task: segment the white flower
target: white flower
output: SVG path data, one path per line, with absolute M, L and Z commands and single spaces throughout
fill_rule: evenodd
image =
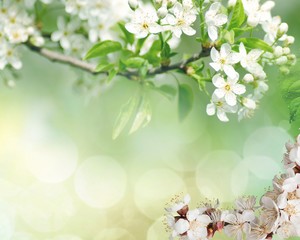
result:
M 68 49 L 71 47 L 70 40 L 70 36 L 73 35 L 79 26 L 79 22 L 74 19 L 74 20 L 67 24 L 66 23 L 63 17 L 59 17 L 57 23 L 58 30 L 52 33 L 51 37 L 52 41 L 57 42 L 59 41 L 63 49 Z
M 180 3 L 177 3 L 172 9 L 172 14 L 168 14 L 166 17 L 166 22 L 171 25 L 170 29 L 177 38 L 181 38 L 182 33 L 184 33 L 189 36 L 196 34 L 196 31 L 190 26 L 195 22 L 196 18 L 196 15 L 191 12 L 186 12 L 183 7 Z
M 171 212 L 176 212 L 180 210 L 186 206 L 188 205 L 191 200 L 190 194 L 189 196 L 188 194 L 182 199 L 184 200 L 178 200 L 170 207 L 166 208 L 166 211 Z
M 3 45 L 0 51 L 0 70 L 3 70 L 6 66 L 7 65 L 11 65 L 14 69 L 18 70 L 22 68 L 22 63 L 19 58 L 16 48 L 13 48 L 13 46 L 6 44 L 4 47 Z
M 228 18 L 225 14 L 219 13 L 221 7 L 222 7 L 221 3 L 217 2 L 212 4 L 207 12 L 206 11 L 205 17 L 205 21 L 207 25 L 208 29 L 208 34 L 210 38 L 212 41 L 216 41 L 218 38 L 218 28 L 227 23 L 228 19 Z
M 263 71 L 263 70 L 262 66 L 258 63 L 263 52 L 261 50 L 257 49 L 253 49 L 248 53 L 243 43 L 241 43 L 239 47 L 240 55 L 240 62 L 241 66 L 251 73 L 255 75 L 261 75 Z
M 206 111 L 209 116 L 213 116 L 213 115 L 217 114 L 218 119 L 223 122 L 228 122 L 229 120 L 226 114 L 227 113 L 236 113 L 238 108 L 237 105 L 233 106 L 229 106 L 225 101 L 225 99 L 222 99 L 218 98 L 214 93 L 212 96 L 212 101 L 211 103 L 207 105 Z
M 15 44 L 22 43 L 27 41 L 29 36 L 28 31 L 22 26 L 14 25 L 13 27 L 5 28 L 5 32 L 7 36 L 10 43 Z
M 65 7 L 65 11 L 68 13 L 72 15 L 78 15 L 80 19 L 85 20 L 87 19 L 88 15 L 88 10 L 86 7 L 88 3 L 88 0 L 66 0 Z
M 156 13 L 154 8 L 149 7 L 144 9 L 139 8 L 134 12 L 134 16 L 131 22 L 126 24 L 125 26 L 128 31 L 136 35 L 137 38 L 144 38 L 148 36 L 148 34 L 152 33 L 155 34 L 161 32 L 162 28 L 161 27 L 157 22 L 158 21 L 158 17 Z
M 233 213 L 235 214 L 228 214 L 225 218 L 225 222 L 229 224 L 225 226 L 224 229 L 225 234 L 230 237 L 234 237 L 237 240 L 242 240 L 243 238 L 243 233 L 249 234 L 251 227 L 249 223 L 244 219 L 242 214 L 238 213 Z
M 261 218 L 263 218 L 265 220 L 268 227 L 271 231 L 275 231 L 277 228 L 279 224 L 280 218 L 280 211 L 278 206 L 274 200 L 269 197 L 265 196 L 263 196 L 261 200 L 262 211 Z M 276 193 L 274 198 L 277 198 L 278 196 Z
M 227 78 L 227 81 L 222 77 L 218 74 L 213 77 L 212 81 L 215 87 L 217 87 L 217 88 L 214 92 L 214 93 L 220 100 L 224 97 L 227 104 L 231 106 L 235 106 L 237 103 L 237 97 L 235 96 L 243 94 L 246 92 L 246 87 L 243 85 L 238 83 L 239 79 L 239 75 L 238 74 L 233 78 Z
M 221 45 L 221 49 L 219 53 L 215 48 L 212 48 L 211 53 L 211 59 L 214 61 L 209 65 L 216 71 L 223 71 L 231 78 L 236 78 L 236 77 L 238 73 L 237 73 L 232 65 L 233 65 L 239 62 L 240 60 L 239 54 L 231 51 L 231 47 L 228 43 Z
M 274 1 L 268 1 L 261 5 L 259 3 L 260 0 L 242 0 L 243 3 L 246 15 L 248 16 L 247 21 L 249 25 L 254 27 L 258 25 L 260 23 L 262 23 L 269 20 L 271 18 L 271 14 L 270 12 L 275 5 Z
M 256 207 L 256 197 L 252 196 L 245 198 L 238 198 L 235 203 L 236 208 L 241 214 L 242 212 L 243 218 L 247 221 L 253 221 L 255 218 L 255 212 L 254 214 Z
M 283 239 L 287 239 L 288 238 L 296 235 L 297 231 L 295 227 L 292 223 L 288 222 L 284 222 L 277 231 L 276 233 L 278 236 L 279 237 Z
M 279 27 L 281 23 L 281 18 L 278 16 L 276 16 L 262 24 L 262 27 L 265 32 L 266 32 L 265 41 L 269 43 L 273 43 L 276 40 L 279 29 Z
M 187 232 L 187 235 L 190 240 L 194 240 L 199 239 L 199 240 L 203 239 L 207 239 L 208 232 L 207 231 L 207 227 L 210 222 L 211 224 L 211 220 L 208 215 L 201 214 L 203 215 L 193 216 L 187 216 L 189 221 L 189 228 Z
M 251 222 L 251 231 L 249 234 L 247 239 L 252 240 L 261 240 L 266 239 L 267 236 L 273 231 L 271 227 L 270 229 L 270 223 L 267 218 L 263 217 L 265 216 L 260 216 L 260 218 L 255 220 L 256 221 Z

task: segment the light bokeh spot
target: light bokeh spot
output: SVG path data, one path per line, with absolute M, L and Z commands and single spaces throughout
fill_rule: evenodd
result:
M 77 164 L 78 156 L 77 149 L 74 143 L 68 138 L 62 135 L 57 136 L 48 138 L 43 138 L 36 140 L 29 140 L 30 142 L 26 144 L 26 159 L 27 167 L 32 174 L 39 180 L 43 182 L 50 183 L 58 183 L 63 181 L 70 177 L 74 172 L 76 168 Z
M 236 166 L 241 162 L 241 157 L 234 152 L 230 151 L 222 151 L 220 150 L 212 152 L 207 155 L 203 159 L 199 160 L 200 162 L 197 167 L 196 174 L 196 180 L 197 186 L 199 190 L 206 198 L 213 199 L 219 198 L 218 199 L 224 202 L 233 200 L 237 194 L 239 195 L 244 193 L 245 189 L 245 183 L 238 188 L 232 189 L 232 182 L 234 178 L 232 174 L 237 174 L 235 171 Z M 249 170 L 241 168 L 240 167 L 239 172 L 240 176 L 247 175 Z M 235 184 L 239 185 L 241 183 L 237 182 Z
M 252 174 L 254 174 L 256 178 L 258 178 L 268 180 L 273 179 L 274 176 L 280 173 L 281 169 L 280 165 L 280 161 L 275 162 L 272 158 L 265 156 L 249 156 L 244 159 L 244 163 Z
M 245 142 L 244 147 L 244 157 L 253 156 L 253 155 L 262 156 L 267 156 L 277 160 L 279 162 L 280 162 L 285 151 L 285 143 L 291 138 L 287 131 L 279 127 L 264 127 L 256 130 L 249 136 Z
M 134 200 L 139 210 L 148 217 L 155 220 L 162 215 L 162 209 L 164 209 L 166 203 L 175 195 L 182 192 L 186 193 L 186 188 L 185 184 L 180 176 L 174 172 L 170 170 L 161 168 L 163 169 L 154 169 L 147 172 L 142 175 L 138 180 L 135 186 Z
M 83 162 L 79 167 L 76 173 L 74 183 L 76 192 L 81 200 L 91 207 L 98 208 L 108 208 L 113 206 L 119 202 L 123 197 L 125 193 L 126 187 L 127 177 L 125 172 L 123 168 L 117 161 L 110 157 L 106 156 L 96 156 L 88 159 Z
M 70 219 L 75 213 L 75 206 L 72 198 L 67 191 L 62 185 L 52 184 L 46 184 L 40 183 L 34 185 L 21 195 L 19 205 L 20 213 L 24 222 L 36 231 L 45 233 L 58 231 L 66 225 Z

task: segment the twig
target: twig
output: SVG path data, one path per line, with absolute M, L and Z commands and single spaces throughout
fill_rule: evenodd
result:
M 83 70 L 92 74 L 108 74 L 108 72 L 102 72 L 100 73 L 96 72 L 96 65 L 86 62 L 74 57 L 65 55 L 61 53 L 51 50 L 44 48 L 38 47 L 28 44 L 25 45 L 31 50 L 50 60 L 54 62 L 58 62 L 72 66 Z M 204 47 L 201 52 L 182 62 L 177 63 L 167 66 L 161 66 L 163 67 L 153 69 L 148 71 L 148 76 L 152 76 L 160 74 L 174 70 L 179 70 L 185 72 L 187 65 L 192 62 L 196 61 L 204 57 L 208 57 L 210 53 L 210 49 Z M 126 72 L 124 73 L 118 73 L 119 76 L 122 76 L 131 79 L 135 79 L 140 75 L 136 72 Z

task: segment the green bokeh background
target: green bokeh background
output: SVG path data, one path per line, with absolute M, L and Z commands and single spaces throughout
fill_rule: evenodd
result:
M 17 87 L 12 90 L 3 86 L 0 90 L 0 107 L 1 111 L 0 126 L 0 171 L 1 183 L 7 191 L 0 196 L 9 201 L 15 210 L 15 232 L 25 232 L 31 234 L 34 239 L 46 239 L 65 234 L 79 235 L 82 239 L 101 240 L 137 239 L 158 240 L 169 239 L 163 224 L 164 206 L 176 193 L 190 193 L 192 197 L 192 205 L 196 206 L 207 198 L 219 199 L 228 206 L 236 196 L 254 194 L 259 196 L 270 186 L 273 176 L 282 170 L 281 163 L 285 142 L 292 140 L 299 132 L 300 123 L 290 125 L 288 109 L 281 96 L 278 69 L 268 68 L 270 89 L 253 118 L 239 122 L 233 120 L 225 124 L 206 116 L 205 109 L 208 100 L 195 84 L 195 104 L 192 112 L 184 123 L 178 122 L 176 101 L 171 102 L 154 92 L 149 93 L 153 110 L 153 119 L 147 127 L 130 136 L 124 134 L 115 141 L 111 139 L 113 125 L 121 106 L 137 89 L 136 83 L 120 79 L 114 82 L 98 95 L 88 101 L 90 95 L 85 92 L 78 92 L 74 84 L 78 76 L 70 67 L 51 62 L 29 51 L 24 51 L 24 67 L 21 71 Z M 48 203 L 42 207 L 38 204 L 46 200 L 30 193 L 32 184 L 41 184 L 28 166 L 28 160 L 33 156 L 63 159 L 64 152 L 73 151 L 70 145 L 75 146 L 78 153 L 77 167 L 65 181 L 55 184 L 54 188 L 64 187 L 72 199 L 75 210 L 60 229 L 50 232 L 40 232 L 39 217 L 50 218 L 55 222 L 62 218 L 64 207 L 57 204 L 59 215 L 55 221 L 51 214 L 40 214 L 48 208 L 55 209 L 54 203 Z M 108 184 L 114 183 L 101 193 L 97 193 L 97 186 L 91 187 L 87 192 L 95 199 L 104 199 L 98 208 L 93 208 L 76 193 L 75 181 L 82 162 L 94 156 L 102 159 L 108 156 L 118 163 L 121 169 L 109 166 Z M 297 38 L 293 50 L 299 57 L 300 40 L 300 0 L 277 0 L 274 13 L 280 15 L 290 26 L 289 33 Z M 36 205 L 37 211 L 32 210 L 31 214 L 22 213 L 22 206 L 26 208 L 28 203 L 21 200 L 27 190 Z M 94 176 L 105 185 L 107 179 L 105 174 L 100 172 L 99 168 L 107 170 L 104 163 L 89 174 Z M 31 153 L 26 146 L 36 136 L 41 140 L 41 146 L 35 142 Z M 112 182 L 123 173 L 127 174 L 121 182 Z M 114 205 L 110 207 L 107 199 L 117 199 Z M 18 189 L 16 194 L 7 193 L 8 189 Z M 117 192 L 119 197 L 108 196 Z M 226 239 L 222 234 L 216 239 Z

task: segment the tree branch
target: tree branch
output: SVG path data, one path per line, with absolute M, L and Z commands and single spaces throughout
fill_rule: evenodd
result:
M 42 48 L 27 44 L 28 48 L 33 51 L 54 62 L 59 62 L 65 64 L 81 69 L 90 73 L 94 74 L 96 73 L 95 71 L 96 65 L 80 60 L 71 56 L 68 56 L 61 53 L 46 49 L 47 48 Z
M 72 66 L 83 70 L 92 74 L 104 74 L 108 75 L 108 72 L 102 72 L 100 73 L 96 72 L 96 65 L 86 62 L 74 57 L 65 55 L 61 53 L 44 48 L 38 47 L 28 44 L 25 45 L 31 50 L 50 60 L 54 62 L 58 62 Z M 186 68 L 189 63 L 193 62 L 205 57 L 209 56 L 210 52 L 210 48 L 203 48 L 201 52 L 195 55 L 184 61 L 167 66 L 161 66 L 163 67 L 153 69 L 148 71 L 148 76 L 152 76 L 165 73 L 174 70 L 179 70 L 185 72 Z M 134 79 L 140 75 L 136 72 L 128 72 L 124 73 L 118 73 L 119 76 L 122 76 L 130 79 Z

